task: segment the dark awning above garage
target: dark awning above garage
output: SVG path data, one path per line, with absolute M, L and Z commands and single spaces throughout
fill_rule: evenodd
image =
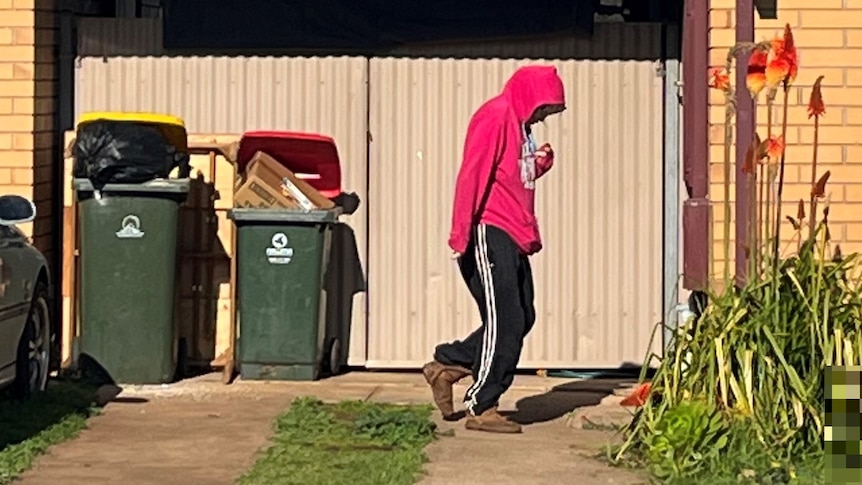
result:
M 165 47 L 169 49 L 300 49 L 342 52 L 377 52 L 407 44 L 457 40 L 464 41 L 494 38 L 529 36 L 566 32 L 591 35 L 595 13 L 618 11 L 624 19 L 640 21 L 659 21 L 667 16 L 665 4 L 677 4 L 677 0 L 600 0 L 338 0 L 165 0 Z

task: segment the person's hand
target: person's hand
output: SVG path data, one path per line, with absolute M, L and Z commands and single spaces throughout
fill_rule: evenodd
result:
M 453 251 L 451 255 L 451 259 L 454 260 L 458 260 L 460 259 L 462 255 L 460 252 L 454 251 Z
M 554 163 L 554 152 L 549 143 L 546 143 L 534 152 L 536 171 L 536 178 L 540 177 L 550 170 Z
M 553 149 L 549 143 L 544 143 L 535 153 L 535 157 L 545 157 L 552 158 L 554 154 Z

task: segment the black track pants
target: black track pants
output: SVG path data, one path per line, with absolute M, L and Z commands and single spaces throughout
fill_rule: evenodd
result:
M 434 359 L 446 365 L 457 365 L 472 369 L 475 383 L 467 390 L 464 402 L 470 414 L 478 415 L 497 404 L 502 394 L 511 386 L 522 349 L 524 339 L 535 322 L 533 278 L 528 257 L 522 254 L 510 236 L 500 229 L 493 226 L 481 224 L 474 230 L 474 236 L 468 249 L 459 261 L 461 273 L 479 307 L 483 325 L 463 340 L 437 346 Z

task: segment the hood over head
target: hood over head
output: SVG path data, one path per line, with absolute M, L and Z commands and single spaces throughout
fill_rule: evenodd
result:
M 507 82 L 503 90 L 503 94 L 512 106 L 519 121 L 523 123 L 529 119 L 537 108 L 543 105 L 565 105 L 565 100 L 563 83 L 557 72 L 556 68 L 552 66 L 525 66 L 517 70 Z

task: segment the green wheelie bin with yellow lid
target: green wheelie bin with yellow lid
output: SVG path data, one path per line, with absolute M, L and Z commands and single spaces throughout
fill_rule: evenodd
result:
M 77 126 L 73 152 L 75 158 L 72 188 L 76 195 L 80 255 L 79 334 L 76 344 L 77 363 L 94 366 L 114 382 L 132 384 L 161 384 L 174 380 L 178 359 L 178 331 L 174 321 L 175 271 L 179 205 L 185 201 L 190 185 L 188 175 L 189 152 L 185 126 L 181 119 L 167 115 L 143 113 L 89 113 L 82 116 Z M 180 178 L 170 178 L 170 174 L 177 169 Z

